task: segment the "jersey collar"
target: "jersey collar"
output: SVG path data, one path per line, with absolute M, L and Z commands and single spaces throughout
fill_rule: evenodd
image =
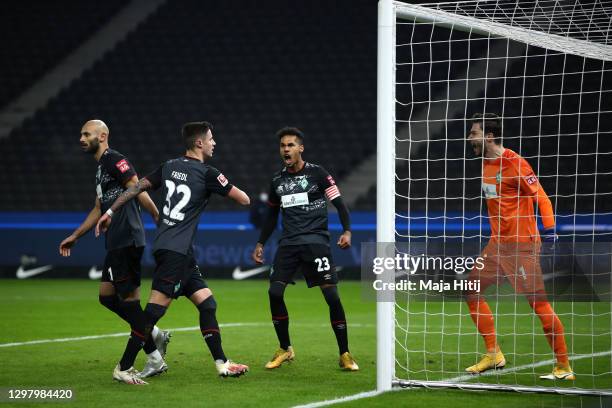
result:
M 184 155 L 183 158 L 185 159 L 194 161 L 202 163 L 203 162 L 198 159 Z
M 287 167 L 284 167 L 283 171 L 288 174 L 294 175 L 298 174 L 302 172 L 306 169 L 308 163 L 305 161 L 304 160 L 304 164 L 302 168 L 296 172 L 289 172 Z

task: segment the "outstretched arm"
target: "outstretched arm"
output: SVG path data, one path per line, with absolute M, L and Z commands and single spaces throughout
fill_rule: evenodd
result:
M 126 203 L 142 192 L 150 190 L 152 186 L 151 182 L 147 178 L 143 178 L 123 192 L 115 201 L 107 212 L 100 217 L 96 226 L 95 233 L 96 237 L 100 235 L 100 232 L 105 232 L 110 224 L 112 215 Z
M 95 205 L 80 226 L 69 236 L 63 240 L 60 244 L 59 248 L 59 252 L 62 256 L 67 257 L 71 255 L 71 248 L 75 245 L 79 238 L 93 228 L 100 217 L 101 213 L 101 207 L 100 200 L 96 197 Z
M 147 192 L 143 191 L 142 193 L 138 195 L 138 199 L 141 206 L 147 210 L 151 215 L 156 224 L 159 218 L 159 212 L 157 208 Z M 133 176 L 131 179 L 126 182 L 125 187 L 129 189 L 131 187 L 136 185 L 139 181 L 137 176 Z
M 242 205 L 248 205 L 250 204 L 250 200 L 247 194 L 235 186 L 232 186 L 232 187 L 227 196 L 238 203 Z
M 280 207 L 277 205 L 270 205 L 268 212 L 261 231 L 260 236 L 254 250 L 252 254 L 252 259 L 258 264 L 262 264 L 264 261 L 263 255 L 264 253 L 264 246 L 266 242 L 271 235 L 275 230 L 278 218 L 278 215 L 280 211 Z
M 345 249 L 349 248 L 351 245 L 351 236 L 352 234 L 350 228 L 350 217 L 347 206 L 343 201 L 341 196 L 338 196 L 331 201 L 338 211 L 339 218 L 343 228 L 343 232 L 339 238 L 337 244 L 340 248 Z

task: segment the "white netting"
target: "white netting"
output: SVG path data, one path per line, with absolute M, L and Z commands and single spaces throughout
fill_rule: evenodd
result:
M 481 186 L 482 158 L 475 156 L 466 141 L 473 113 L 496 113 L 503 118 L 503 145 L 517 152 L 531 164 L 553 205 L 564 258 L 556 263 L 545 277 L 549 299 L 564 326 L 571 363 L 578 376 L 575 382 L 544 382 L 537 376 L 552 370 L 554 355 L 542 332 L 540 321 L 524 298 L 507 285 L 495 287 L 487 297 L 495 319 L 496 335 L 508 362 L 506 369 L 473 378 L 463 371 L 485 352 L 483 342 L 463 301 L 428 293 L 415 296 L 413 292 L 396 291 L 396 376 L 401 379 L 424 381 L 442 381 L 455 384 L 492 383 L 518 388 L 526 386 L 597 391 L 612 389 L 612 327 L 610 270 L 612 231 L 612 1 L 548 1 L 532 2 L 504 1 L 481 1 L 430 4 L 418 6 L 396 3 L 396 162 L 396 240 L 400 251 L 447 251 L 452 246 L 468 252 L 485 244 L 489 237 L 489 221 Z

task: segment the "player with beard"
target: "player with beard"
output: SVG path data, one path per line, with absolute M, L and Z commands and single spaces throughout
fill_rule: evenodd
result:
M 346 320 L 344 311 L 337 288 L 338 279 L 332 259 L 328 226 L 327 199 L 337 208 L 343 231 L 336 244 L 343 250 L 351 246 L 351 235 L 349 214 L 333 177 L 321 166 L 306 162 L 301 158 L 304 151 L 304 135 L 299 129 L 292 127 L 281 128 L 277 133 L 280 143 L 280 155 L 285 167 L 273 176 L 268 197 L 269 212 L 252 255 L 253 260 L 259 264 L 263 263 L 264 245 L 276 227 L 278 216 L 282 207 L 282 234 L 273 263 L 268 294 L 273 324 L 279 341 L 280 347 L 265 367 L 271 369 L 280 367 L 283 362 L 294 360 L 295 353 L 291 345 L 288 331 L 289 319 L 284 299 L 284 294 L 287 284 L 292 283 L 295 273 L 301 270 L 309 288 L 318 285 L 329 307 L 329 314 L 332 328 L 336 337 L 340 355 L 339 364 L 342 369 L 349 371 L 357 371 L 359 367 L 349 352 Z
M 144 228 L 141 218 L 138 203 L 134 202 L 116 214 L 116 221 L 106 234 L 105 244 L 107 252 L 105 259 L 99 291 L 99 300 L 101 304 L 118 315 L 129 324 L 134 334 L 140 316 L 143 312 L 140 303 L 141 260 L 145 243 Z M 101 216 L 121 193 L 138 182 L 136 171 L 130 162 L 120 153 L 109 148 L 109 129 L 102 120 L 90 120 L 84 124 L 81 130 L 80 143 L 83 151 L 92 155 L 98 163 L 96 178 L 96 196 L 95 205 L 81 225 L 69 236 L 60 243 L 59 252 L 64 257 L 70 256 L 72 247 L 77 243 L 78 239 L 94 227 Z M 167 366 L 163 358 L 171 335 L 166 331 L 162 331 L 155 327 L 151 338 L 144 347 L 147 354 L 147 363 L 141 375 L 148 377 L 166 371 Z M 146 192 L 138 196 L 139 202 L 157 222 L 159 213 L 155 205 Z M 126 368 L 125 381 L 134 381 L 138 372 L 131 366 Z
M 156 263 L 150 298 L 145 310 L 145 321 L 141 328 L 145 338 L 149 337 L 151 328 L 162 318 L 172 301 L 180 296 L 186 296 L 198 310 L 201 333 L 213 358 L 219 376 L 238 377 L 248 371 L 248 366 L 230 361 L 225 355 L 222 347 L 219 327 L 216 317 L 217 303 L 201 274 L 194 257 L 193 246 L 200 216 L 213 193 L 227 197 L 243 205 L 250 204 L 249 197 L 237 187 L 231 184 L 220 171 L 204 162 L 212 158 L 216 143 L 212 134 L 212 126 L 206 122 L 192 122 L 183 125 L 182 134 L 186 151 L 184 156 L 164 162 L 158 169 L 141 180 L 118 197 L 97 223 L 96 234 L 112 226 L 118 210 L 133 203 L 133 198 L 145 191 L 161 189 L 165 202 L 160 218 L 153 247 L 153 253 Z M 144 342 L 137 336 L 131 336 L 119 366 L 115 371 L 122 370 L 132 365 Z
M 540 376 L 541 379 L 575 380 L 575 376 L 569 363 L 563 325 L 547 299 L 539 262 L 539 256 L 542 238 L 546 245 L 553 245 L 555 240 L 555 217 L 551 203 L 528 162 L 518 154 L 502 145 L 502 124 L 500 116 L 490 113 L 473 115 L 472 124 L 467 138 L 476 156 L 482 157 L 482 187 L 486 200 L 491 230 L 490 240 L 481 254 L 485 261 L 482 270 L 474 269 L 469 274 L 469 280 L 480 280 L 481 292 L 467 292 L 466 299 L 472 319 L 484 340 L 487 352 L 478 363 L 465 369 L 468 373 L 477 374 L 490 369 L 504 368 L 506 361 L 497 341 L 493 315 L 483 293 L 490 285 L 501 283 L 504 275 L 517 292 L 523 294 L 531 307 L 540 319 L 545 336 L 556 357 L 556 363 L 551 374 Z M 539 234 L 533 205 L 539 208 L 544 230 Z

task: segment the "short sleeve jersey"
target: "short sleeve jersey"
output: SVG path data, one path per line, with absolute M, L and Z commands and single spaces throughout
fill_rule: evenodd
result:
M 201 213 L 208 203 L 210 197 L 213 193 L 225 196 L 231 191 L 232 186 L 222 173 L 215 168 L 199 161 L 185 156 L 170 160 L 164 163 L 155 171 L 146 177 L 151 183 L 154 189 L 161 188 L 164 201 L 153 246 L 153 252 L 162 249 L 175 251 L 186 255 L 191 253 Z
M 134 168 L 130 162 L 120 153 L 108 148 L 102 155 L 98 163 L 96 175 L 96 192 L 101 204 L 101 213 L 106 212 L 111 206 L 119 195 L 126 190 L 124 186 L 126 182 L 136 175 Z M 106 233 L 106 249 L 111 250 L 134 245 L 138 247 L 145 245 L 145 239 L 144 228 L 140 214 L 140 208 L 136 200 L 131 200 L 113 215 L 113 221 Z
M 282 233 L 278 246 L 309 244 L 322 244 L 329 245 L 328 217 L 327 208 L 327 200 L 333 200 L 341 195 L 332 176 L 321 166 L 306 162 L 303 168 L 295 173 L 289 173 L 285 167 L 273 176 L 270 187 L 269 198 L 269 206 L 281 206 L 282 216 Z
M 531 242 L 540 240 L 534 209 L 534 199 L 540 187 L 538 179 L 529 163 L 517 153 L 506 148 L 501 157 L 494 159 L 483 159 L 483 171 L 482 188 L 486 199 L 491 230 L 491 239 L 498 242 Z

